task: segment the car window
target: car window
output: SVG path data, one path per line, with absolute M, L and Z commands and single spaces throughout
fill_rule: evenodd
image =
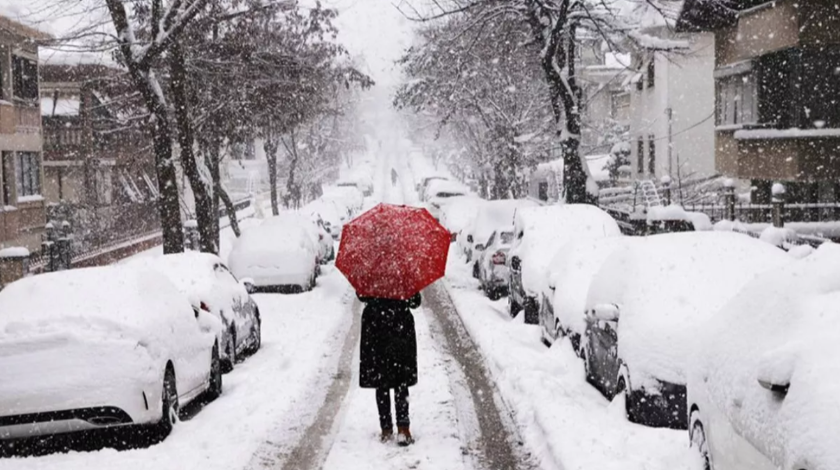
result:
M 512 232 L 502 232 L 500 236 L 500 239 L 501 243 L 505 244 L 509 244 L 513 242 L 514 237 L 514 233 Z

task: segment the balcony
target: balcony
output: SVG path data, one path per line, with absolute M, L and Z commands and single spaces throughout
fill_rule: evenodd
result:
M 9 102 L 0 102 L 0 134 L 36 134 L 40 133 L 41 123 L 40 108 L 10 103 Z

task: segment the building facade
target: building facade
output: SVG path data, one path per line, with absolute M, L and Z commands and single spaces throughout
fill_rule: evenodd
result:
M 669 26 L 656 26 L 642 32 L 649 47 L 638 47 L 633 53 L 633 68 L 637 71 L 630 81 L 630 134 L 632 175 L 635 180 L 658 180 L 667 175 L 675 182 L 688 182 L 716 175 L 714 137 L 714 82 L 712 76 L 714 68 L 714 35 L 706 33 L 676 34 Z
M 707 1 L 687 0 L 677 27 L 683 31 L 712 31 L 716 38 L 714 79 L 716 88 L 716 120 L 715 145 L 717 170 L 728 176 L 751 180 L 754 202 L 769 202 L 774 181 L 785 183 L 788 201 L 804 203 L 837 202 L 840 192 L 840 67 L 840 13 L 833 2 L 785 0 L 768 1 L 752 0 L 731 0 L 725 5 Z
M 156 203 L 159 195 L 155 174 L 151 141 L 141 125 L 143 121 L 131 118 L 135 111 L 120 84 L 121 72 L 107 67 L 90 65 L 43 65 L 42 70 L 41 99 L 40 109 L 43 121 L 44 139 L 44 177 L 43 192 L 48 204 L 48 216 L 52 219 L 70 221 L 80 248 L 92 248 L 135 235 L 155 232 L 159 227 Z
M 43 177 L 42 166 L 42 143 L 41 120 L 39 109 L 38 58 L 37 40 L 48 39 L 47 35 L 29 27 L 0 16 L 0 247 L 24 247 L 34 252 L 40 249 L 45 222 L 45 205 L 42 188 Z

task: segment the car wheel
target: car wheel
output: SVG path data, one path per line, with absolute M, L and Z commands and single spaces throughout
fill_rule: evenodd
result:
M 218 344 L 215 344 L 212 351 L 211 361 L 210 380 L 208 391 L 208 397 L 211 399 L 217 399 L 222 393 L 223 386 L 222 369 L 221 363 L 219 355 Z
M 473 278 L 478 279 L 480 279 L 480 272 L 478 262 L 474 262 L 476 263 L 473 263 L 472 274 Z
M 590 384 L 597 387 L 595 377 L 592 371 L 590 362 L 591 354 L 591 347 L 587 340 L 581 349 L 581 357 L 583 361 L 585 370 L 586 381 Z
M 509 298 L 509 311 L 511 318 L 515 318 L 522 309 L 522 306 L 517 302 L 514 299 L 512 295 L 509 295 L 508 300 Z
M 165 372 L 162 389 L 162 414 L 161 419 L 156 426 L 156 437 L 162 439 L 168 436 L 178 421 L 179 403 L 175 373 L 171 365 L 168 365 Z
M 535 325 L 539 323 L 539 308 L 536 299 L 527 296 L 525 300 L 524 311 L 525 316 L 524 320 L 525 324 L 531 324 Z
M 698 451 L 703 462 L 703 466 L 704 470 L 712 470 L 712 466 L 706 437 L 703 425 L 701 421 L 694 416 L 699 412 L 696 411 L 692 413 L 693 426 L 691 426 L 690 437 L 690 446 Z
M 489 287 L 487 288 L 486 289 L 487 295 L 490 300 L 496 301 L 500 299 L 501 299 L 502 295 L 501 296 L 501 291 L 499 288 Z
M 255 354 L 261 347 L 261 318 L 257 315 L 254 321 L 251 333 L 251 346 L 249 350 L 249 354 Z
M 559 339 L 565 335 L 563 331 L 562 327 L 558 319 L 555 319 L 554 333 L 554 337 L 555 341 Z
M 232 325 L 226 337 L 227 339 L 225 347 L 226 358 L 222 367 L 222 372 L 227 373 L 233 370 L 235 366 L 237 357 L 236 350 L 236 334 L 235 330 Z

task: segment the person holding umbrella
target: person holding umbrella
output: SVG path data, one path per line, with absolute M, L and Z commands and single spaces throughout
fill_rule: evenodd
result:
M 419 308 L 421 301 L 420 291 L 444 275 L 451 234 L 424 209 L 380 204 L 346 225 L 343 230 L 336 266 L 347 277 L 365 307 L 362 316 L 359 380 L 361 388 L 376 388 L 376 402 L 379 416 L 380 440 L 387 443 L 394 437 L 391 407 L 391 390 L 394 390 L 398 445 L 407 446 L 414 442 L 410 429 L 408 388 L 418 383 L 417 348 L 414 320 L 410 309 Z

